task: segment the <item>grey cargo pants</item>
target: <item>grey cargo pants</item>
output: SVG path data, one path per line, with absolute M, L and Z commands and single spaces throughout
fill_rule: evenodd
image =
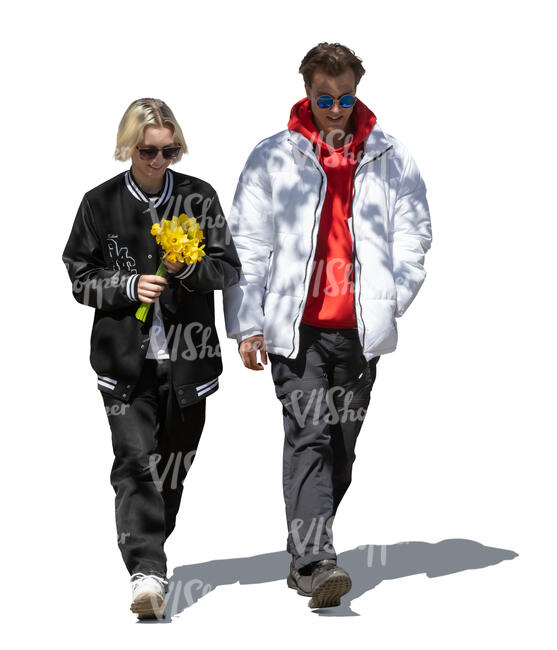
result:
M 287 550 L 293 556 L 295 568 L 299 570 L 310 563 L 329 558 L 336 559 L 332 536 L 332 523 L 338 507 L 351 481 L 356 441 L 364 420 L 376 374 L 378 356 L 366 362 L 356 328 L 319 328 L 302 323 L 300 327 L 300 345 L 298 355 L 294 360 L 269 352 L 276 395 L 283 405 L 283 422 L 285 434 L 283 453 L 283 488 L 288 529 Z

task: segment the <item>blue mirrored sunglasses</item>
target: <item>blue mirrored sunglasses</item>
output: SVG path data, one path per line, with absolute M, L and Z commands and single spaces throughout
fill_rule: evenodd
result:
M 319 107 L 328 109 L 332 107 L 335 100 L 332 96 L 328 95 L 322 95 L 317 98 L 316 102 Z M 338 99 L 339 106 L 343 108 L 350 108 L 355 104 L 356 99 L 353 95 L 347 94 Z

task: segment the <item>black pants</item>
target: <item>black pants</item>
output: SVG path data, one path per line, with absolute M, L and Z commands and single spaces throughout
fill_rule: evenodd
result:
M 297 359 L 288 359 L 281 355 L 269 354 L 276 394 L 283 406 L 283 419 L 285 435 L 283 454 L 283 487 L 288 528 L 287 549 L 292 556 L 297 569 L 318 560 L 337 557 L 332 542 L 332 523 L 338 507 L 351 481 L 356 441 L 364 420 L 376 374 L 377 356 L 366 362 L 356 328 L 319 328 L 302 323 L 300 327 L 300 347 Z
M 180 407 L 172 386 L 170 360 L 146 359 L 143 372 L 128 405 L 106 394 L 102 394 L 112 433 L 112 442 L 115 458 L 110 476 L 111 483 L 115 491 L 116 526 L 119 546 L 126 566 L 130 574 L 138 572 L 156 574 L 166 578 L 166 556 L 162 546 L 174 528 L 183 490 L 183 482 L 195 454 L 205 421 L 206 399 L 184 408 Z

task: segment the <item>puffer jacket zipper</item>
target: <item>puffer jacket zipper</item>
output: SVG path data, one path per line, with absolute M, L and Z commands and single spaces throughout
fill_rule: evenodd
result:
M 321 203 L 321 196 L 323 184 L 323 172 L 318 168 L 321 177 L 320 182 L 318 203 L 317 204 L 314 211 L 314 220 L 311 235 L 312 246 L 310 251 L 310 255 L 306 261 L 304 277 L 304 294 L 298 308 L 298 313 L 294 321 L 293 327 L 292 346 L 292 354 L 295 350 L 295 343 L 296 329 L 299 325 L 298 320 L 301 316 L 305 305 L 307 301 L 307 295 L 309 288 L 305 288 L 306 284 L 306 280 L 308 273 L 308 264 L 313 261 L 314 255 L 314 234 L 317 221 L 317 212 Z
M 353 245 L 353 254 L 352 258 L 353 268 L 354 290 L 354 297 L 353 302 L 354 312 L 359 337 L 359 329 L 356 305 L 356 284 L 357 286 L 357 296 L 361 319 L 363 326 L 363 334 L 361 342 L 363 354 L 365 347 L 365 336 L 366 328 L 362 313 L 361 296 L 361 286 L 360 277 L 361 267 L 357 252 L 354 223 L 354 210 L 353 210 L 356 187 L 356 177 L 361 170 L 368 164 L 375 161 L 392 148 L 392 144 L 381 153 L 357 167 L 354 174 L 353 181 L 352 195 L 350 213 L 351 213 L 350 228 Z M 358 265 L 358 272 L 356 272 L 356 261 Z
M 314 221 L 312 229 L 312 245 L 310 254 L 305 264 L 304 283 L 304 294 L 298 308 L 298 312 L 293 324 L 292 347 L 292 355 L 295 350 L 295 344 L 296 328 L 307 300 L 307 292 L 305 285 L 308 273 L 308 263 L 313 260 L 314 252 L 314 235 L 317 218 L 317 212 L 321 204 L 323 183 L 325 173 L 318 163 L 317 163 L 293 141 L 289 140 L 301 153 L 311 160 L 314 166 L 320 172 L 321 180 L 319 190 L 319 198 L 314 213 Z M 358 262 L 358 270 L 360 265 L 356 248 L 355 232 L 353 224 L 354 219 L 353 208 L 355 194 L 356 176 L 366 165 L 376 160 L 382 156 L 388 151 L 394 147 L 391 145 L 382 152 L 364 163 L 359 165 L 355 171 L 353 181 L 351 205 L 351 211 L 352 219 L 350 220 L 351 226 L 350 228 L 353 242 L 353 254 L 352 258 L 354 273 L 353 271 L 354 283 L 354 312 L 359 333 L 358 317 L 355 303 L 356 293 L 356 283 L 358 287 L 358 302 L 360 310 L 360 315 L 362 314 L 361 297 L 361 285 L 356 269 L 355 263 Z M 361 319 L 363 324 L 363 334 L 362 349 L 364 349 L 365 335 L 365 322 L 362 315 Z
M 314 236 L 317 219 L 317 213 L 321 205 L 322 209 L 322 191 L 324 180 L 326 178 L 325 173 L 322 169 L 319 164 L 314 161 L 313 158 L 300 148 L 294 141 L 290 140 L 291 143 L 305 156 L 309 159 L 320 174 L 320 181 L 318 201 L 314 211 L 314 220 L 311 235 L 311 242 L 312 242 L 310 254 L 305 264 L 304 281 L 304 293 L 299 305 L 297 314 L 293 323 L 292 346 L 291 354 L 295 352 L 295 347 L 296 328 L 299 327 L 298 321 L 301 317 L 305 305 L 307 301 L 307 295 L 309 287 L 306 290 L 306 281 L 308 274 L 308 264 L 314 259 Z

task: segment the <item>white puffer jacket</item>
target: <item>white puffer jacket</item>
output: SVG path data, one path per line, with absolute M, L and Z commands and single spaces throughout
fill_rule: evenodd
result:
M 285 130 L 260 142 L 251 153 L 241 174 L 228 221 L 229 226 L 242 266 L 240 282 L 223 291 L 225 321 L 228 337 L 240 341 L 256 334 L 263 334 L 268 351 L 290 358 L 298 356 L 299 330 L 311 279 L 321 212 L 325 197 L 327 179 L 308 139 L 296 131 Z M 355 171 L 352 216 L 348 220 L 353 244 L 354 302 L 360 341 L 366 360 L 396 350 L 398 335 L 395 318 L 402 315 L 416 296 L 425 278 L 424 257 L 432 242 L 430 218 L 425 185 L 416 164 L 405 146 L 393 137 L 383 132 L 377 121 L 364 143 L 364 154 Z

